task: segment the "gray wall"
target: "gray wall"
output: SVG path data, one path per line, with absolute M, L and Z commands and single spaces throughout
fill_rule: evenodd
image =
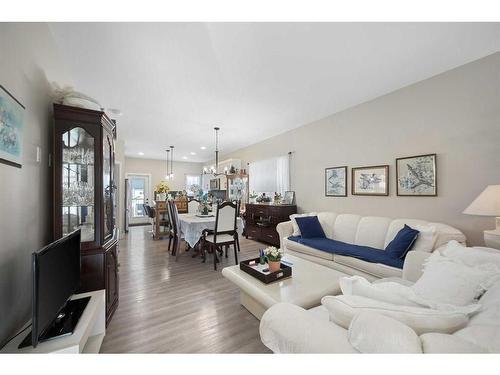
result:
M 500 184 L 500 52 L 490 56 L 447 72 L 376 99 L 224 156 L 224 158 L 239 158 L 247 162 L 284 154 L 293 150 L 291 170 L 292 187 L 296 192 L 299 211 L 332 211 L 384 216 L 419 218 L 447 223 L 461 229 L 466 235 L 470 244 L 482 244 L 482 230 L 494 228 L 494 219 L 490 218 L 468 216 L 461 213 L 468 204 L 489 184 Z M 390 164 L 390 197 L 349 196 L 345 198 L 324 197 L 324 167 L 347 165 L 351 167 L 374 165 Z M 396 197 L 395 158 L 427 153 L 438 153 L 438 197 Z
M 56 81 L 63 84 L 71 84 L 57 53 L 49 30 L 46 24 L 11 24 L 1 23 L 0 28 L 0 84 L 9 90 L 26 108 L 24 120 L 23 157 L 22 169 L 0 164 L 0 344 L 30 318 L 31 299 L 30 254 L 51 240 L 51 176 L 48 164 L 48 156 L 52 131 L 50 87 L 49 82 Z M 41 147 L 41 163 L 36 162 L 36 145 Z

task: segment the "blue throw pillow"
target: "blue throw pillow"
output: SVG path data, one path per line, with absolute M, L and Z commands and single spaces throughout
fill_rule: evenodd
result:
M 419 233 L 419 231 L 412 228 L 405 224 L 403 228 L 399 231 L 393 240 L 389 243 L 385 249 L 389 256 L 396 258 L 404 258 L 415 242 Z
M 324 238 L 326 237 L 317 216 L 309 216 L 305 217 L 296 217 L 295 219 L 300 230 L 302 238 Z

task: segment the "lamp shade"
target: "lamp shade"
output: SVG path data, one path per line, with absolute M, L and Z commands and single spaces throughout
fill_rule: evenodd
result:
M 463 212 L 464 214 L 486 216 L 500 216 L 500 185 L 489 185 Z

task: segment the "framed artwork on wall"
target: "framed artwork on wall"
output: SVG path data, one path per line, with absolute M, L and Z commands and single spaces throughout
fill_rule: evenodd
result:
M 372 166 L 352 168 L 351 172 L 352 184 L 351 186 L 353 195 L 384 196 L 389 196 L 389 188 L 388 184 L 389 178 L 389 165 L 381 165 L 379 166 Z
M 23 127 L 24 127 L 23 120 L 25 107 L 0 84 L 0 163 L 20 168 L 22 167 Z
M 284 196 L 282 202 L 284 204 L 288 204 L 290 205 L 295 204 L 295 191 L 286 191 L 284 194 Z
M 437 177 L 436 154 L 428 154 L 424 155 L 420 155 L 400 158 L 396 158 L 396 172 L 397 194 L 399 196 L 437 196 Z
M 325 168 L 325 196 L 330 197 L 347 197 L 347 166 L 342 166 L 340 167 L 333 167 Z

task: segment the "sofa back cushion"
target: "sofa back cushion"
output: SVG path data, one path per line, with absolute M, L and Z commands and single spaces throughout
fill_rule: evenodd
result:
M 333 232 L 333 236 L 335 240 L 352 244 L 354 245 L 359 223 L 363 216 L 351 214 L 339 214 L 336 218 L 334 225 Z
M 382 217 L 366 216 L 367 217 L 362 217 L 358 224 L 355 237 L 354 244 L 362 246 L 367 246 L 379 249 L 385 249 L 384 243 L 387 231 L 392 219 L 386 217 Z
M 317 215 L 326 237 L 330 239 L 334 239 L 334 226 L 336 218 L 338 215 L 336 213 L 330 212 L 321 212 L 317 214 Z

